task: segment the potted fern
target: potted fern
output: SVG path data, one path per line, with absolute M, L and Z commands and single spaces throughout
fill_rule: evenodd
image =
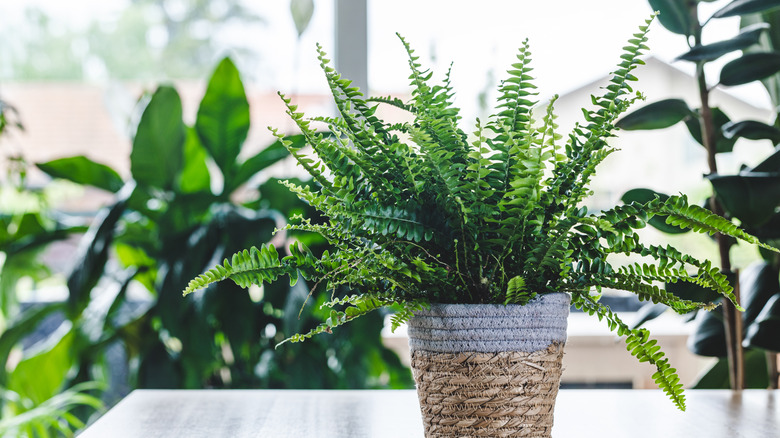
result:
M 299 342 L 383 307 L 394 307 L 393 327 L 408 321 L 413 367 L 427 436 L 549 436 L 570 303 L 606 322 L 613 331 L 624 337 L 630 354 L 656 365 L 655 381 L 681 410 L 685 407 L 681 382 L 645 329 L 631 329 L 597 298 L 603 287 L 633 291 L 640 299 L 664 304 L 681 313 L 715 305 L 683 300 L 656 286 L 664 282 L 689 281 L 714 289 L 733 302 L 732 286 L 708 260 L 698 260 L 671 247 L 642 244 L 635 230 L 657 215 L 671 224 L 711 234 L 718 232 L 759 245 L 759 241 L 729 222 L 676 196 L 620 206 L 592 214 L 580 204 L 589 193 L 588 184 L 598 164 L 614 151 L 607 140 L 614 135 L 616 118 L 642 95 L 632 93 L 633 70 L 639 65 L 651 17 L 628 44 L 610 83 L 562 146 L 556 128 L 552 99 L 540 121 L 533 116 L 536 92 L 531 82 L 528 43 L 524 43 L 501 86 L 497 113 L 484 123 L 478 120 L 472 137 L 459 128 L 458 109 L 453 106 L 448 74 L 442 84 L 431 84 L 431 72 L 422 69 L 411 47 L 401 38 L 410 58 L 412 97 L 409 102 L 391 98 L 365 98 L 330 66 L 325 52 L 318 46 L 319 58 L 341 116 L 306 118 L 287 97 L 280 95 L 313 152 L 287 142 L 289 151 L 318 184 L 318 189 L 286 183 L 301 199 L 320 210 L 327 219 L 319 224 L 303 217 L 287 228 L 322 233 L 336 249 L 317 256 L 297 242 L 282 259 L 272 245 L 244 250 L 189 283 L 185 295 L 227 278 L 245 287 L 288 275 L 292 283 L 300 276 L 313 283 L 312 291 L 350 287 L 356 294 L 332 297 L 330 318 L 311 332 L 292 336 L 288 341 Z M 374 115 L 378 104 L 395 106 L 413 114 L 413 122 L 388 124 Z M 648 261 L 615 268 L 611 263 L 612 255 L 621 253 L 642 255 Z M 319 134 L 310 123 L 325 123 L 332 135 Z

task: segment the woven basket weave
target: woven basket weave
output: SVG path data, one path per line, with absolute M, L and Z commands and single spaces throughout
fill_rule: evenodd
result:
M 427 437 L 550 437 L 553 423 L 553 409 L 559 386 L 569 304 L 569 295 L 549 293 L 524 306 L 482 305 L 433 305 L 430 311 L 416 313 L 409 323 L 410 346 L 412 351 L 412 366 Z

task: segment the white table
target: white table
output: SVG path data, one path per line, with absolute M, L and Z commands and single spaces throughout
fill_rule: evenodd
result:
M 410 390 L 388 391 L 280 390 L 138 390 L 133 392 L 82 433 L 80 438 L 175 438 L 224 437 L 237 438 L 252 437 L 295 438 L 342 437 L 423 437 L 423 429 L 415 392 Z M 780 438 L 780 391 L 748 390 L 742 392 L 695 390 L 686 391 L 688 408 L 687 412 L 679 412 L 659 390 L 561 390 L 557 401 L 553 437 L 560 438 L 598 437 L 603 438 Z

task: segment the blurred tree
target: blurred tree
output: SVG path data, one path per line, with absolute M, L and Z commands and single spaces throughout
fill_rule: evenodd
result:
M 208 74 L 209 69 L 225 50 L 227 45 L 214 36 L 236 26 L 261 24 L 264 20 L 239 0 L 133 0 L 112 16 L 95 17 L 81 30 L 39 7 L 29 5 L 25 10 L 23 23 L 6 23 L 6 32 L 15 34 L 16 38 L 0 40 L 0 56 L 5 64 L 0 71 L 0 78 L 23 78 L 27 80 L 86 80 L 103 78 L 153 80 L 169 78 L 200 78 Z M 235 53 L 240 54 L 248 49 L 230 48 Z

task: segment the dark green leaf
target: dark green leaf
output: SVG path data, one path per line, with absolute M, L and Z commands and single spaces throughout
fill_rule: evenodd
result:
M 718 293 L 710 288 L 700 286 L 694 283 L 686 281 L 679 281 L 675 283 L 666 283 L 665 286 L 666 291 L 673 294 L 681 299 L 699 302 L 713 302 L 717 300 L 721 297 Z
M 720 76 L 720 84 L 731 86 L 741 85 L 769 77 L 780 71 L 780 53 L 772 52 L 759 52 L 755 53 L 748 53 L 728 63 L 722 68 Z
M 780 284 L 778 281 L 778 271 L 769 263 L 762 261 L 758 261 L 751 264 L 740 272 L 740 284 L 741 302 L 746 311 L 741 314 L 744 322 L 743 326 L 747 327 L 757 320 L 772 296 L 780 292 Z
M 281 140 L 277 140 L 266 147 L 256 155 L 243 162 L 240 166 L 233 181 L 233 186 L 226 191 L 231 192 L 240 185 L 246 182 L 256 174 L 277 162 L 289 156 L 288 150 L 282 145 Z M 305 144 L 305 137 L 302 135 L 292 135 L 284 139 L 292 142 L 291 148 L 302 148 Z
M 759 14 L 751 14 L 742 16 L 740 26 L 745 27 L 757 24 L 763 24 L 768 23 L 770 26 L 769 31 L 764 33 L 761 37 L 757 46 L 748 48 L 746 51 L 751 52 L 775 52 L 780 51 L 780 9 L 776 9 Z M 762 80 L 762 83 L 769 93 L 771 99 L 774 107 L 780 106 L 780 76 L 774 75 Z
M 110 207 L 102 209 L 96 216 L 93 223 L 87 232 L 82 238 L 76 258 L 76 264 L 67 281 L 69 293 L 68 298 L 68 314 L 70 318 L 74 318 L 82 312 L 89 302 L 92 289 L 100 279 L 104 271 L 104 267 L 108 259 L 109 249 L 114 238 L 116 224 L 122 216 L 127 206 L 127 200 L 136 188 L 130 183 L 120 191 L 117 202 Z
M 775 152 L 768 157 L 762 162 L 750 170 L 751 173 L 780 172 L 780 149 L 776 149 Z
M 38 168 L 52 177 L 64 179 L 80 184 L 89 185 L 112 192 L 116 192 L 121 189 L 124 183 L 118 173 L 111 168 L 103 164 L 97 163 L 84 156 L 76 156 L 74 157 L 64 158 L 42 163 L 36 164 Z
M 758 23 L 744 28 L 743 28 L 739 34 L 731 39 L 706 45 L 700 45 L 692 47 L 689 51 L 684 54 L 679 56 L 676 60 L 684 60 L 693 62 L 700 61 L 711 61 L 716 59 L 725 54 L 738 50 L 742 50 L 757 43 L 762 32 L 770 27 L 765 23 Z
M 689 13 L 686 0 L 648 0 L 652 9 L 659 12 L 658 19 L 662 25 L 670 31 L 674 33 L 691 36 L 693 29 L 693 22 Z
M 760 350 L 745 350 L 744 354 L 745 370 L 745 384 L 746 388 L 764 389 L 768 387 L 769 381 L 767 371 L 767 365 L 764 351 Z M 694 383 L 691 389 L 730 389 L 729 380 L 729 371 L 728 360 L 725 358 L 720 359 Z
M 200 104 L 195 125 L 196 130 L 203 145 L 211 155 L 223 174 L 226 187 L 234 187 L 232 182 L 236 165 L 235 161 L 239 154 L 248 132 L 250 125 L 249 105 L 239 73 L 232 61 L 228 58 L 224 58 L 216 68 L 210 80 L 205 94 Z
M 735 0 L 714 13 L 712 18 L 722 18 L 755 13 L 764 11 L 780 7 L 777 0 Z
M 687 345 L 692 352 L 698 355 L 713 357 L 726 357 L 726 348 L 725 333 L 723 323 L 722 305 L 715 309 L 711 311 L 699 311 L 695 320 L 696 327 L 693 333 L 688 339 Z
M 724 153 L 731 152 L 736 141 L 736 139 L 728 139 L 723 136 L 722 131 L 722 126 L 730 122 L 729 118 L 723 111 L 718 108 L 711 108 L 714 126 L 715 124 L 716 149 L 716 153 Z M 689 132 L 696 141 L 703 146 L 703 142 L 701 128 L 700 115 L 697 114 L 695 117 L 686 118 L 685 123 Z
M 770 139 L 776 146 L 780 141 L 780 129 L 774 127 L 761 122 L 749 120 L 735 123 L 728 123 L 722 126 L 723 136 L 729 139 L 742 137 L 752 140 Z
M 668 195 L 654 191 L 650 189 L 641 188 L 637 188 L 628 191 L 621 197 L 621 201 L 625 203 L 637 202 L 643 204 L 653 200 L 657 197 L 662 200 L 669 199 Z M 647 222 L 652 226 L 661 231 L 670 234 L 679 234 L 688 232 L 690 230 L 667 224 L 664 217 L 654 216 Z
M 182 108 L 179 96 L 174 88 L 167 86 L 162 86 L 157 89 L 143 113 L 136 132 L 131 153 L 131 170 L 133 177 L 139 184 L 164 189 L 171 189 L 181 168 L 183 159 L 183 147 L 185 139 L 185 127 L 182 121 Z
M 747 172 L 736 175 L 708 175 L 707 179 L 712 183 L 716 195 L 730 215 L 739 219 L 744 226 L 753 228 L 761 225 L 771 218 L 780 202 L 780 173 L 757 173 Z
M 683 99 L 667 99 L 661 101 L 655 102 L 645 106 L 621 118 L 616 124 L 618 128 L 626 130 L 638 130 L 661 129 L 671 126 L 694 114 Z
M 645 323 L 651 320 L 655 319 L 661 315 L 669 309 L 669 307 L 662 303 L 649 303 L 644 305 L 636 312 L 635 319 L 633 322 L 632 329 L 640 328 Z
M 747 348 L 758 348 L 775 352 L 780 351 L 780 318 L 780 294 L 776 294 L 772 296 L 754 322 L 748 326 L 745 339 L 743 345 Z

